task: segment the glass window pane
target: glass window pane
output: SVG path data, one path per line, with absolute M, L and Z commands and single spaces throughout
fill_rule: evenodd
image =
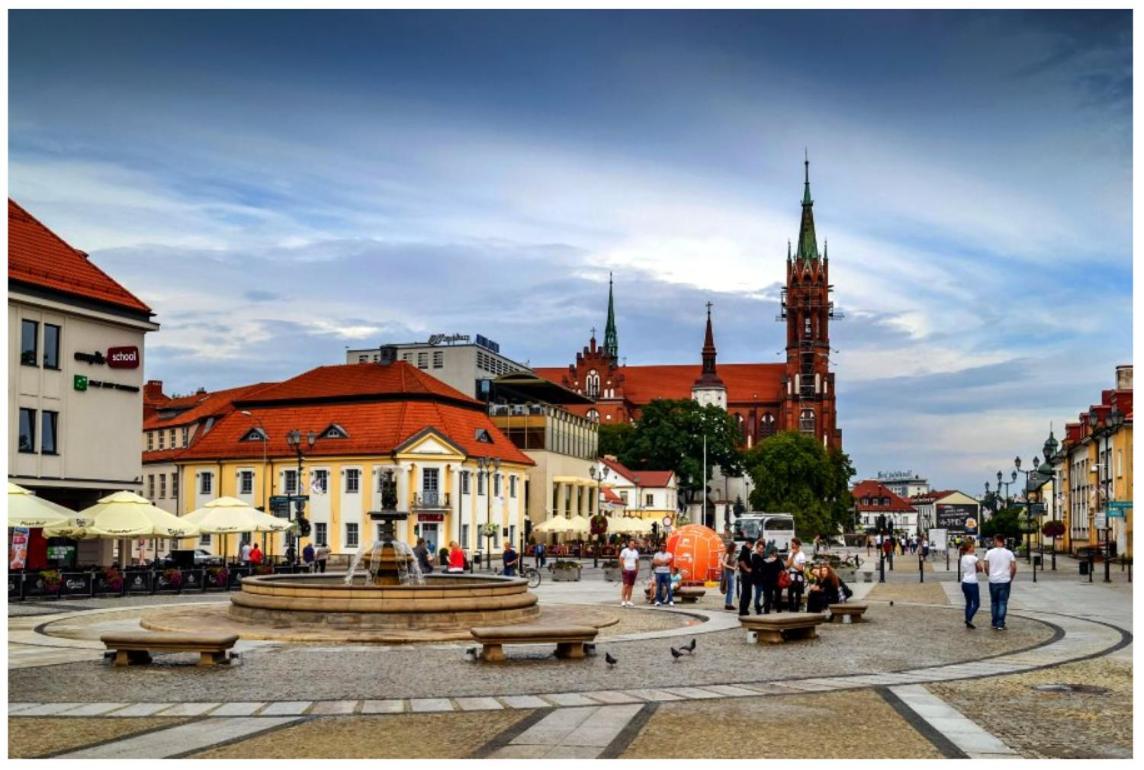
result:
M 43 411 L 42 418 L 41 452 L 45 454 L 57 454 L 57 442 L 58 412 L 50 411 Z
M 20 410 L 20 419 L 19 452 L 35 452 L 35 410 L 22 408 Z
M 38 321 L 22 320 L 21 325 L 21 363 L 24 365 L 37 366 L 37 353 Z
M 51 324 L 45 324 L 44 329 L 44 343 L 43 364 L 44 368 L 59 369 L 60 326 Z

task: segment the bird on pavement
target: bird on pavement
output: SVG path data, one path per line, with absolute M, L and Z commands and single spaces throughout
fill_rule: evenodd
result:
M 889 606 L 893 607 L 894 605 L 894 601 L 892 600 L 889 601 Z
M 478 654 L 478 647 L 470 647 L 465 650 L 465 655 L 474 659 L 475 660 Z
M 618 661 L 615 657 L 610 654 L 611 653 L 606 652 L 604 657 L 606 662 L 610 668 L 615 666 Z
M 680 650 L 693 654 L 696 648 L 697 642 L 696 638 L 692 638 L 688 644 L 681 646 Z
M 670 649 L 672 657 L 677 660 L 684 654 L 677 649 L 672 646 Z

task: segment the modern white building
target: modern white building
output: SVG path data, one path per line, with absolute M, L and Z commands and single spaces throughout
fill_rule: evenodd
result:
M 875 478 L 870 480 L 883 484 L 898 496 L 907 499 L 930 492 L 930 485 L 927 479 L 921 477 L 910 470 L 905 471 L 894 471 L 878 472 Z
M 528 367 L 501 354 L 499 344 L 481 335 L 435 334 L 424 342 L 382 344 L 380 347 L 346 350 L 346 363 L 385 363 L 395 360 L 402 360 L 469 396 L 487 401 L 491 381 L 500 376 L 516 372 L 529 371 Z
M 12 200 L 9 200 L 8 378 L 9 480 L 73 510 L 91 506 L 101 497 L 118 490 L 142 491 L 139 439 L 143 414 L 142 397 L 145 334 L 159 328 L 149 307 Z M 89 541 L 81 545 L 80 560 L 96 559 L 100 548 L 111 549 L 110 541 Z M 43 545 L 34 531 L 29 556 Z

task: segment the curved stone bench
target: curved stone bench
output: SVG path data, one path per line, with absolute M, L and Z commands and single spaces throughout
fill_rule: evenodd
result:
M 701 586 L 693 586 L 685 585 L 679 587 L 673 592 L 674 598 L 682 603 L 695 603 L 706 594 L 706 589 Z
M 481 659 L 490 662 L 504 661 L 503 644 L 530 644 L 555 643 L 557 658 L 580 659 L 585 657 L 584 644 L 594 641 L 598 630 L 590 626 L 565 626 L 515 625 L 517 626 L 476 627 L 469 630 L 473 638 L 482 644 Z
M 766 615 L 740 616 L 739 620 L 741 625 L 748 630 L 756 633 L 758 643 L 779 644 L 794 638 L 812 639 L 817 637 L 816 627 L 827 619 L 825 613 L 799 613 L 778 613 Z
M 125 666 L 133 664 L 146 664 L 152 661 L 150 653 L 196 652 L 200 654 L 199 666 L 212 666 L 218 663 L 229 663 L 228 652 L 240 638 L 234 634 L 201 633 L 197 634 L 158 632 L 124 632 L 101 635 L 100 639 L 108 649 L 115 650 L 114 666 Z
M 850 616 L 850 623 L 864 622 L 862 617 L 869 607 L 866 603 L 838 603 L 827 606 L 830 612 L 830 621 L 833 623 L 843 623 L 845 617 Z

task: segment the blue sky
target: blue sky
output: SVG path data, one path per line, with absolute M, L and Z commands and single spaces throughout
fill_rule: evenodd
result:
M 809 147 L 818 236 L 829 240 L 836 305 L 848 315 L 832 334 L 843 440 L 861 474 L 908 468 L 973 493 L 1017 454 L 1028 460 L 1046 437 L 1112 385 L 1114 365 L 1131 361 L 1131 15 L 1127 12 L 140 12 L 12 11 L 9 16 L 9 194 L 151 304 L 164 328 L 149 338 L 145 373 L 179 392 L 285 377 L 315 365 L 342 361 L 344 349 L 444 332 L 484 333 L 512 357 L 538 365 L 565 365 L 604 318 L 608 270 L 615 272 L 621 355 L 631 364 L 698 361 L 705 301 L 713 301 L 720 361 L 780 361 L 785 332 L 774 320 L 788 239 L 797 237 L 803 149 Z

